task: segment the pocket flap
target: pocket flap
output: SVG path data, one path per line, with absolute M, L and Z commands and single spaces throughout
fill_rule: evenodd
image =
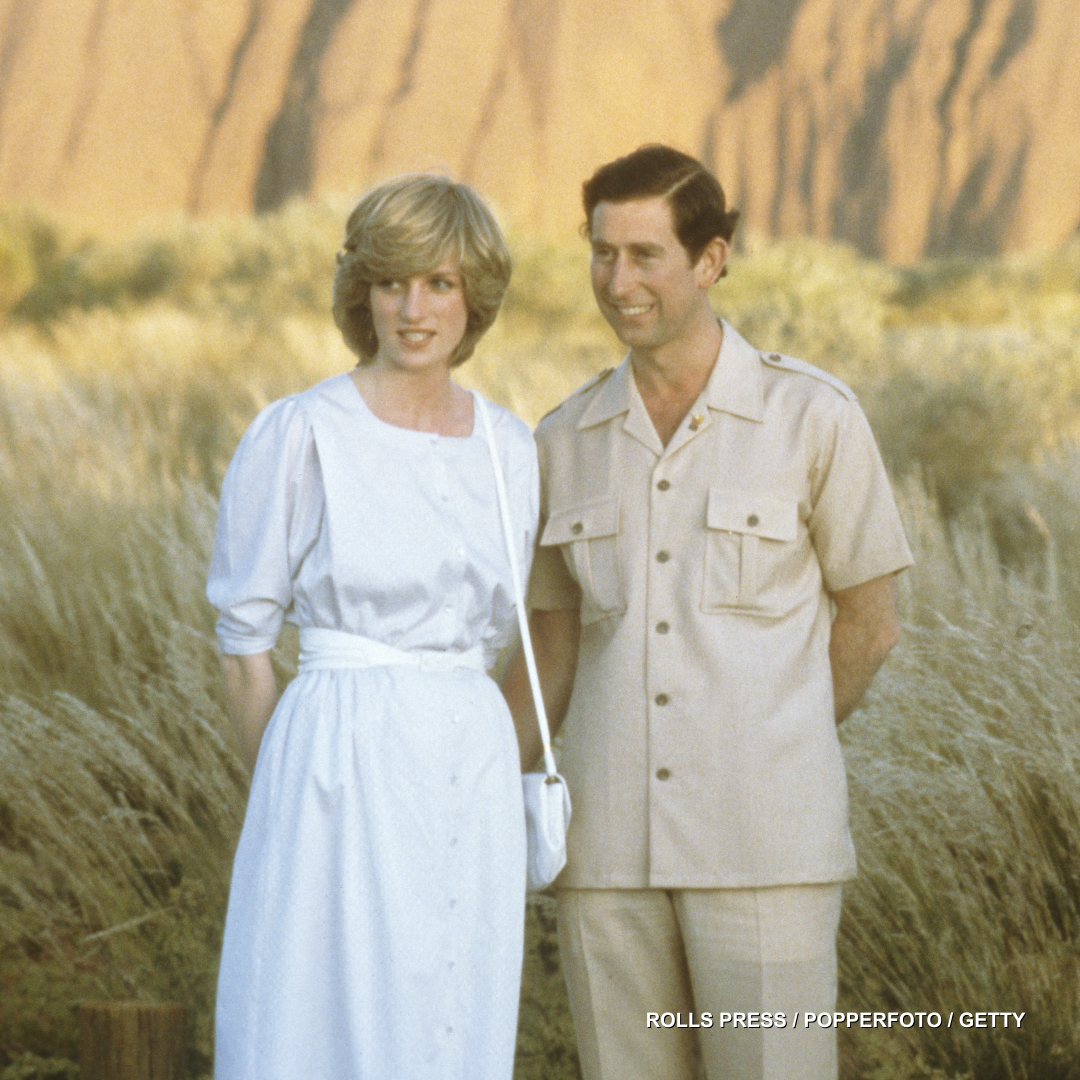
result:
M 613 535 L 618 532 L 618 498 L 605 498 L 553 513 L 546 523 L 540 541 L 541 546 L 554 546 L 581 540 Z
M 768 539 L 792 542 L 797 538 L 798 511 L 796 502 L 729 489 L 713 489 L 709 490 L 707 524 L 709 528 L 757 536 Z

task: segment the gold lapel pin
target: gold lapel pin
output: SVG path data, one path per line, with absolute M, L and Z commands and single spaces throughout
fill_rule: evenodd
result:
M 693 431 L 697 431 L 703 422 L 704 420 L 704 416 L 700 414 L 693 414 L 689 426 L 689 430 Z

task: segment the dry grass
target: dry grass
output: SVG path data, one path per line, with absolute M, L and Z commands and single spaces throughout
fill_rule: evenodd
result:
M 261 405 L 351 364 L 326 314 L 340 209 L 294 206 L 276 218 L 175 226 L 108 245 L 28 214 L 0 214 L 0 309 L 10 312 L 0 331 L 0 1071 L 33 1076 L 33 1056 L 74 1056 L 74 1004 L 96 996 L 169 997 L 192 1006 L 191 1075 L 210 1072 L 212 990 L 231 853 L 243 811 L 245 784 L 222 707 L 210 610 L 202 594 L 219 482 L 239 434 Z M 1080 926 L 1078 667 L 1080 604 L 1080 461 L 1069 448 L 1080 421 L 1080 248 L 1010 262 L 932 264 L 900 272 L 816 243 L 750 248 L 717 290 L 717 305 L 761 347 L 784 349 L 830 368 L 858 388 L 897 478 L 918 566 L 902 580 L 905 639 L 844 731 L 861 876 L 848 890 L 841 942 L 843 1008 L 1026 1011 L 1022 1031 L 852 1032 L 844 1041 L 848 1074 L 872 1080 L 1052 1080 L 1080 1074 L 1076 948 Z M 502 319 L 461 375 L 532 421 L 619 352 L 588 298 L 581 242 L 544 246 L 515 236 L 516 276 Z M 518 1079 L 574 1077 L 576 1068 L 548 910 L 531 912 Z

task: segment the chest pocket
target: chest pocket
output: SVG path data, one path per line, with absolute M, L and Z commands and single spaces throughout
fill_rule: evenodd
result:
M 549 517 L 539 541 L 541 546 L 561 546 L 567 563 L 582 590 L 581 621 L 583 625 L 625 610 L 625 601 L 619 566 L 619 505 L 616 497 L 595 500 L 554 513 Z
M 792 606 L 792 583 L 787 579 L 798 574 L 793 562 L 798 532 L 798 502 L 729 489 L 711 488 L 708 495 L 707 522 L 702 610 L 708 612 L 731 610 L 761 615 L 781 615 Z

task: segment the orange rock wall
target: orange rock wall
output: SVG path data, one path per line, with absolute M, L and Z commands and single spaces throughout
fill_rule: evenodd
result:
M 568 231 L 577 226 L 579 182 L 600 163 L 645 141 L 666 140 L 712 164 L 751 230 L 770 235 L 805 233 L 847 240 L 866 252 L 905 262 L 926 253 L 991 252 L 1059 243 L 1080 225 L 1080 6 L 1072 0 L 621 0 L 285 0 L 0 0 L 0 201 L 46 205 L 104 227 L 184 208 L 197 213 L 272 207 L 293 193 L 353 195 L 374 178 L 414 168 L 443 168 L 474 183 L 507 214 L 532 229 Z

